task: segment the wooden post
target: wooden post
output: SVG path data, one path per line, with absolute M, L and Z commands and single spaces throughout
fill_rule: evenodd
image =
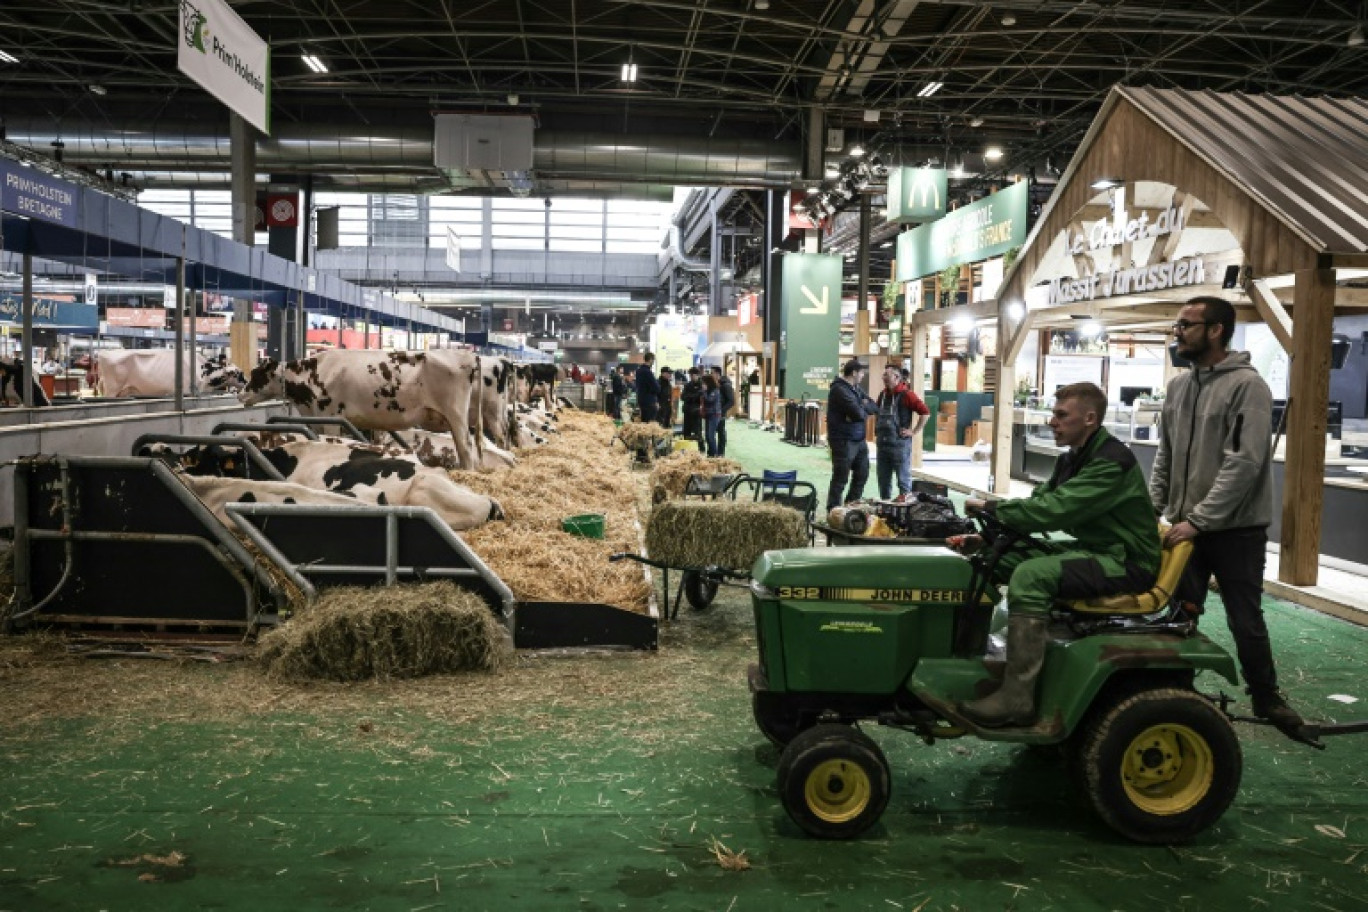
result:
M 909 320 L 907 331 L 911 333 L 911 350 L 909 374 L 912 388 L 923 397 L 927 391 L 922 386 L 927 356 L 926 343 L 927 328 L 925 324 L 914 323 Z M 923 433 L 914 434 L 910 457 L 910 465 L 919 468 L 923 465 Z M 929 415 L 928 420 L 934 432 L 937 414 Z
M 1016 379 L 1016 362 L 1024 343 L 1034 324 L 1035 312 L 1026 312 L 1013 333 L 1004 306 L 999 314 L 998 333 L 999 366 L 997 386 L 994 395 L 994 413 L 992 427 L 989 488 L 993 494 L 1007 495 L 1010 491 L 1010 475 Z
M 1288 426 L 1285 466 L 1278 580 L 1295 586 L 1315 586 L 1318 576 L 1318 558 L 1324 491 L 1325 443 L 1331 349 L 1329 342 L 1333 327 L 1333 311 L 1336 288 L 1334 270 L 1326 268 L 1295 271 L 1293 344 L 1287 420 Z

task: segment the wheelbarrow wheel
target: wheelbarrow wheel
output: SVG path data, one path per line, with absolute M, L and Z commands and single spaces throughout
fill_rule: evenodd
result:
M 714 599 L 719 587 L 719 582 L 701 570 L 686 570 L 683 577 L 683 588 L 685 596 L 692 609 L 701 611 L 709 607 Z

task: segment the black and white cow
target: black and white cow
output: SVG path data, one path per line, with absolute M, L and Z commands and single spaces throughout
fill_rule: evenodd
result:
M 23 401 L 23 384 L 29 372 L 20 358 L 11 359 L 0 357 L 0 402 L 5 401 L 9 386 L 13 384 L 14 394 L 21 405 Z M 34 407 L 49 407 L 51 403 L 36 378 L 30 376 L 28 380 L 32 388 L 32 402 Z
M 481 405 L 481 358 L 465 350 L 441 349 L 422 352 L 329 350 L 297 362 L 264 361 L 253 370 L 239 399 L 247 405 L 274 398 L 289 400 L 303 416 L 344 416 L 361 429 L 401 431 L 417 427 L 451 434 L 461 468 L 477 468 L 483 446 L 483 415 Z

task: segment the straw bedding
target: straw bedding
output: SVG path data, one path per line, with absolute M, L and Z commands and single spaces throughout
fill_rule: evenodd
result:
M 798 511 L 775 504 L 726 501 L 682 501 L 666 501 L 654 508 L 646 532 L 646 547 L 651 558 L 673 567 L 688 568 L 715 566 L 748 572 L 758 557 L 767 550 L 807 547 L 808 539 L 805 519 Z
M 509 586 L 518 600 L 595 601 L 638 612 L 646 611 L 651 590 L 639 565 L 632 562 L 608 563 L 610 553 L 640 550 L 638 516 L 639 481 L 630 468 L 631 453 L 610 445 L 616 431 L 609 418 L 583 412 L 561 412 L 558 431 L 545 446 L 518 450 L 519 465 L 491 474 L 456 470 L 450 473 L 454 480 L 478 492 L 499 498 L 507 518 L 461 534 L 477 555 Z M 601 540 L 582 538 L 562 531 L 564 517 L 597 512 L 605 515 L 605 537 Z

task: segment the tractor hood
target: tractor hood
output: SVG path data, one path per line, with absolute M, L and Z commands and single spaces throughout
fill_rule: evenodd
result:
M 799 587 L 821 587 L 823 599 L 846 600 L 834 589 L 877 590 L 873 593 L 862 592 L 847 599 L 901 602 L 941 601 L 951 590 L 956 593 L 952 600 L 961 601 L 967 594 L 972 572 L 970 562 L 941 544 L 889 545 L 796 549 L 765 552 L 755 563 L 751 574 L 755 583 L 774 591 Z

